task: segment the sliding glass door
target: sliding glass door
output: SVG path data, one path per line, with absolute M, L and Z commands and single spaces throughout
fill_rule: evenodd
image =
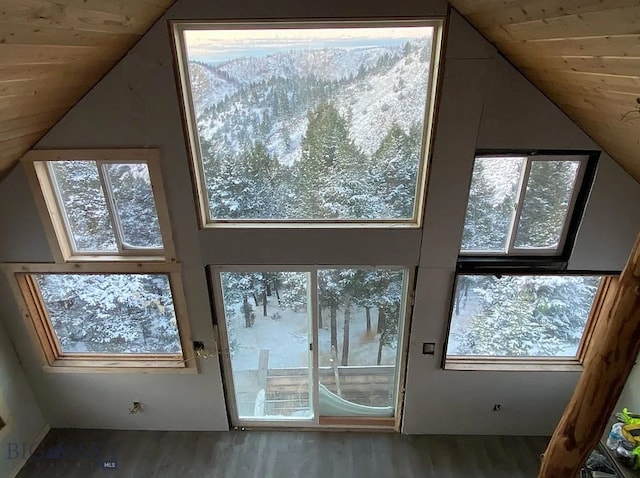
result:
M 223 308 L 224 321 L 220 321 L 220 330 L 226 334 L 225 355 L 227 368 L 231 372 L 227 380 L 232 383 L 234 412 L 239 422 L 254 421 L 308 420 L 314 418 L 311 370 L 312 350 L 310 288 L 309 273 L 293 271 L 220 271 L 218 276 Z
M 307 267 L 280 269 L 268 267 L 213 267 L 212 273 L 228 400 L 234 426 L 262 425 L 309 426 L 322 425 L 325 417 L 344 418 L 387 418 L 387 426 L 397 416 L 399 380 L 401 375 L 409 283 L 409 272 L 402 268 L 327 268 Z

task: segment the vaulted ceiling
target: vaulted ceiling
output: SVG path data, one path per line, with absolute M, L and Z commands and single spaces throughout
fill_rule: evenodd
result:
M 640 182 L 640 0 L 450 0 L 451 4 L 458 10 L 481 32 L 531 81 L 552 100 L 628 172 Z
M 529 78 L 632 175 L 640 182 L 640 0 L 449 0 L 452 4 Z M 32 145 L 36 143 L 133 45 L 175 0 L 0 0 L 0 179 Z
M 175 0 L 0 0 L 0 179 L 32 145 L 36 143 L 87 91 L 109 71 Z

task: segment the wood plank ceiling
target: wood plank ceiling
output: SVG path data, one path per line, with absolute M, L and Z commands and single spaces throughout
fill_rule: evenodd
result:
M 640 182 L 640 45 L 640 0 L 449 0 L 452 4 L 527 76 L 632 175 Z M 112 67 L 164 12 L 175 0 L 0 0 L 0 179 L 32 145 Z
M 34 144 L 95 84 L 115 65 L 175 0 L 0 0 L 0 180 L 27 150 Z
M 450 0 L 451 4 L 496 46 L 518 69 L 568 115 L 629 173 L 640 183 L 640 0 Z

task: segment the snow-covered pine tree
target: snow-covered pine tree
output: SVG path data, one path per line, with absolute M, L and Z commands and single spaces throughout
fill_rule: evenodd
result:
M 576 348 L 579 342 L 598 286 L 598 278 L 590 276 L 532 276 L 504 275 L 499 278 L 492 276 L 479 276 L 473 278 L 471 287 L 480 299 L 480 310 L 471 317 L 462 330 L 454 333 L 457 350 L 450 352 L 456 355 L 523 356 L 550 356 L 563 355 L 566 349 Z
M 54 328 L 63 349 L 69 352 L 78 352 L 118 354 L 135 353 L 179 353 L 181 349 L 168 277 L 164 275 L 144 274 L 40 274 L 35 277 Z
M 566 161 L 534 160 L 532 163 L 521 215 L 515 240 L 515 247 L 533 247 L 540 248 L 556 246 L 560 238 L 576 176 L 578 161 Z

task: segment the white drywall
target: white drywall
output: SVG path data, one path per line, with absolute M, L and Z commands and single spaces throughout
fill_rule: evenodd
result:
M 263 230 L 198 230 L 171 53 L 171 45 L 166 21 L 158 22 L 130 53 L 36 145 L 40 148 L 159 147 L 179 261 L 183 264 L 188 310 L 194 340 L 211 340 L 212 322 L 205 273 L 205 264 L 396 264 L 419 268 L 415 309 L 411 329 L 403 427 L 406 433 L 550 434 L 577 380 L 578 373 L 540 372 L 517 373 L 443 371 L 439 365 L 446 331 L 450 296 L 475 148 L 550 148 L 595 149 L 595 144 L 508 63 L 456 13 L 452 14 L 423 231 L 359 230 L 355 231 Z M 94 427 L 136 429 L 224 429 L 228 428 L 220 370 L 216 360 L 202 361 L 199 375 L 108 373 L 45 373 L 6 284 L 0 280 L 0 312 L 5 314 L 36 393 L 52 426 Z M 445 1 L 351 2 L 315 2 L 243 0 L 219 3 L 202 0 L 179 0 L 165 17 L 169 19 L 395 17 L 427 16 L 446 13 Z M 582 268 L 619 268 L 639 227 L 634 205 L 619 203 L 620 211 L 606 218 L 608 250 L 600 250 L 598 224 L 614 196 L 640 204 L 640 186 L 620 173 L 608 159 L 601 165 L 578 239 L 575 262 Z M 0 185 L 0 204 L 16 195 L 21 200 L 0 208 L 0 224 L 11 224 L 11 233 L 0 240 L 0 261 L 50 261 L 51 255 L 20 167 Z M 423 341 L 437 342 L 438 355 L 425 357 L 421 353 Z M 127 409 L 134 399 L 146 404 L 145 414 L 129 415 Z M 501 413 L 490 411 L 495 402 L 504 405 Z M 589 262 L 589 254 L 599 254 L 598 261 Z
M 636 359 L 636 363 L 634 365 L 619 398 L 615 409 L 613 410 L 616 412 L 620 411 L 624 408 L 628 408 L 632 413 L 640 413 L 640 367 L 638 367 L 638 359 Z M 607 433 L 609 430 L 605 430 Z
M 13 477 L 28 458 L 48 429 L 47 423 L 42 414 L 11 342 L 3 325 L 0 320 L 0 416 L 6 424 L 0 432 L 0 477 Z M 0 319 L 3 317 L 3 311 L 0 310 Z

